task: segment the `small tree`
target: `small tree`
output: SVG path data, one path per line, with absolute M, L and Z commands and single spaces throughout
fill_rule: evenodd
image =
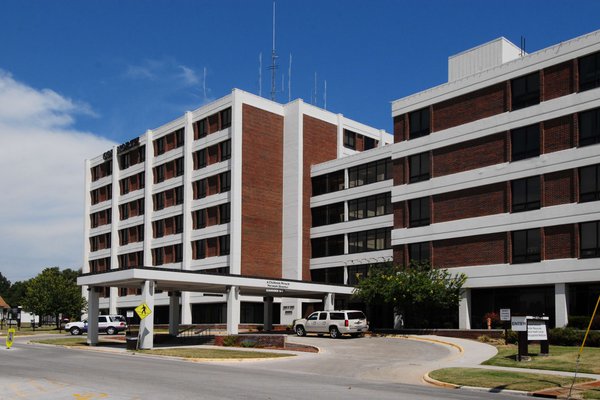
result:
M 467 278 L 464 274 L 452 274 L 446 269 L 435 269 L 428 263 L 419 263 L 411 262 L 408 267 L 396 265 L 389 263 L 383 266 L 371 268 L 367 277 L 359 281 L 356 295 L 370 305 L 387 304 L 393 305 L 396 312 L 403 316 L 405 326 L 424 328 L 439 326 L 446 322 L 451 315 L 455 315 L 460 298 L 461 289 Z
M 85 306 L 85 299 L 82 297 L 80 288 L 76 285 L 76 277 L 71 269 L 61 272 L 57 267 L 45 269 L 39 274 L 28 282 L 25 295 L 23 299 L 23 305 L 26 310 L 31 311 L 40 316 L 51 315 L 55 317 L 58 329 L 60 323 L 59 318 L 59 314 L 63 314 L 67 316 L 77 316 Z

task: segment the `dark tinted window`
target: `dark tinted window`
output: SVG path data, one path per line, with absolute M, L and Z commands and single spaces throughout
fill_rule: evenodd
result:
M 593 222 L 589 222 L 580 224 L 580 258 L 589 258 L 600 257 L 600 223 L 597 221 Z
M 578 61 L 579 69 L 579 90 L 583 91 L 595 88 L 600 86 L 600 52 L 580 58 Z
M 347 315 L 349 320 L 358 319 L 366 319 L 365 315 L 361 312 L 359 311 L 355 311 L 353 312 L 348 312 Z
M 356 138 L 357 134 L 354 132 L 348 130 L 344 130 L 343 143 L 344 147 L 354 150 L 356 149 Z
M 337 312 L 333 312 L 331 313 L 330 314 L 330 320 L 345 320 L 345 318 L 344 313 Z
M 430 204 L 429 197 L 423 197 L 425 198 L 414 199 L 409 201 L 409 227 L 415 227 L 429 225 L 430 223 Z
M 430 160 L 429 153 L 427 152 L 425 153 L 418 154 L 409 157 L 409 182 L 412 183 L 426 180 L 430 179 Z
M 409 139 L 413 139 L 415 138 L 424 136 L 430 134 L 430 115 L 429 108 L 425 108 L 420 110 L 414 111 L 409 114 Z
M 512 233 L 512 263 L 521 263 L 536 262 L 540 261 L 541 237 L 539 229 L 528 229 L 530 230 L 516 231 Z
M 600 165 L 594 165 L 592 166 L 580 168 L 579 173 L 579 201 L 584 202 L 600 200 Z
M 536 124 L 511 131 L 511 160 L 515 161 L 532 157 L 540 156 L 540 138 L 539 125 Z
M 409 260 L 417 262 L 428 262 L 430 259 L 430 247 L 429 242 L 422 242 L 420 243 L 415 243 L 409 244 Z
M 600 109 L 595 109 L 590 111 L 579 113 L 579 146 L 583 146 L 595 144 L 600 142 Z
M 512 105 L 512 110 L 515 110 L 527 107 L 532 105 L 539 104 L 540 100 L 540 93 L 539 72 L 534 72 L 534 73 L 518 78 L 512 80 L 511 83 Z
M 512 181 L 511 185 L 512 191 L 512 212 L 518 212 L 537 209 L 540 209 L 540 179 L 538 176 Z
M 317 319 L 322 320 L 326 320 L 328 315 L 328 313 L 323 312 L 319 314 L 319 318 Z

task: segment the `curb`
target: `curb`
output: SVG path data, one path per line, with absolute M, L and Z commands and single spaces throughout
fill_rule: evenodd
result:
M 425 373 L 422 378 L 425 382 L 436 386 L 453 389 L 457 389 L 461 388 L 461 386 L 445 382 L 439 381 L 430 377 L 429 373 Z
M 402 338 L 410 340 L 422 341 L 436 343 L 436 344 L 440 344 L 452 347 L 458 350 L 459 353 L 464 353 L 464 348 L 461 346 L 457 344 L 441 340 L 428 338 L 423 338 L 410 335 L 412 336 L 408 336 L 402 337 Z
M 464 386 L 458 385 L 436 380 L 430 377 L 428 372 L 422 378 L 425 382 L 436 386 L 445 388 L 450 389 L 461 389 L 465 390 L 482 392 L 495 393 L 501 393 L 534 397 L 547 397 L 545 396 L 540 396 L 533 392 L 527 392 L 523 391 L 506 389 L 502 390 L 498 390 L 493 388 L 478 387 L 470 386 Z M 549 398 L 558 398 L 554 396 Z

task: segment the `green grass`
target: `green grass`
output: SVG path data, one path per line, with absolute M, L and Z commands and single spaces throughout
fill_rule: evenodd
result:
M 61 332 L 53 326 L 45 326 L 41 328 L 36 328 L 35 331 L 28 327 L 23 327 L 19 331 L 15 326 L 15 332 L 16 336 L 29 336 L 39 334 L 57 334 L 61 333 L 63 334 L 67 332 L 63 329 Z M 6 327 L 0 331 L 0 336 L 5 336 L 7 333 L 7 329 Z
M 552 370 L 574 372 L 575 370 L 577 356 L 579 351 L 579 347 L 561 346 L 550 346 L 550 355 L 546 357 L 540 356 L 531 350 L 538 350 L 532 345 L 529 346 L 532 361 L 516 362 L 517 347 L 514 345 L 502 345 L 497 347 L 499 354 L 481 364 L 488 365 L 535 369 Z M 584 348 L 581 358 L 578 371 L 582 373 L 600 373 L 600 348 L 591 348 Z
M 502 371 L 472 368 L 447 368 L 430 372 L 429 376 L 437 380 L 462 386 L 471 386 L 498 389 L 505 389 L 527 391 L 534 391 L 556 387 L 569 387 L 573 378 L 559 376 L 522 372 Z M 577 383 L 592 381 L 592 379 L 582 378 L 578 378 Z
M 144 354 L 159 355 L 188 358 L 209 359 L 254 359 L 277 358 L 293 356 L 292 354 L 263 352 L 255 352 L 236 350 L 208 349 L 194 348 L 174 348 L 170 349 L 139 350 L 139 352 Z
M 600 387 L 599 389 L 587 390 L 582 393 L 583 399 L 600 399 Z
M 86 338 L 76 337 L 69 337 L 65 338 L 49 339 L 31 340 L 32 343 L 50 344 L 54 345 L 71 346 L 87 346 Z

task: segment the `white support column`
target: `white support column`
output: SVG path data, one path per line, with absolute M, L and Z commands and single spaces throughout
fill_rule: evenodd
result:
M 180 312 L 179 302 L 181 293 L 179 292 L 169 292 L 169 335 L 176 336 L 179 330 Z
M 118 290 L 120 290 L 116 287 L 110 287 L 109 290 L 109 314 L 118 314 L 117 309 Z
M 555 286 L 555 327 L 557 328 L 564 327 L 568 325 L 568 288 L 565 283 L 556 283 Z
M 145 177 L 144 200 L 144 231 L 143 254 L 143 266 L 147 267 L 152 265 L 152 258 L 151 249 L 153 232 L 152 229 L 153 199 L 152 195 L 153 189 L 153 162 L 154 158 L 153 141 L 153 134 L 151 130 L 146 131 L 145 158 Z
M 118 260 L 119 238 L 118 234 L 120 217 L 119 216 L 120 183 L 120 172 L 118 158 L 118 150 L 117 146 L 113 146 L 112 153 L 112 179 L 111 220 L 111 237 L 110 266 L 111 270 L 119 269 Z M 109 290 L 109 314 L 117 314 L 117 305 L 118 289 L 111 287 Z
M 334 310 L 335 299 L 335 295 L 332 293 L 328 293 L 324 298 L 323 303 L 324 301 L 324 311 L 327 311 Z
M 234 286 L 228 286 L 226 295 L 227 303 L 227 334 L 233 335 L 238 334 L 239 330 L 240 316 L 240 302 L 239 291 L 238 287 Z
M 153 347 L 154 309 L 154 282 L 148 280 L 143 283 L 141 300 L 152 312 L 150 315 L 140 321 L 139 332 L 138 347 L 141 349 L 152 349 Z
M 471 317 L 471 289 L 463 289 L 461 294 L 461 298 L 459 304 L 459 329 L 471 329 L 470 319 Z
M 272 331 L 273 329 L 273 297 L 269 296 L 263 297 L 264 305 L 263 331 Z
M 98 344 L 98 328 L 99 306 L 99 294 L 96 287 L 89 287 L 88 312 L 88 322 L 87 345 L 94 346 Z
M 191 205 L 193 201 L 192 174 L 193 170 L 193 156 L 192 149 L 194 138 L 192 112 L 186 112 L 185 134 L 184 147 L 184 173 L 183 177 L 184 187 L 183 218 L 183 226 L 182 241 L 183 245 L 182 270 L 189 270 L 192 262 L 191 234 L 193 229 L 193 222 L 191 209 Z M 180 297 L 181 301 L 181 314 L 178 320 L 187 325 L 192 324 L 191 301 L 191 292 L 182 292 Z

